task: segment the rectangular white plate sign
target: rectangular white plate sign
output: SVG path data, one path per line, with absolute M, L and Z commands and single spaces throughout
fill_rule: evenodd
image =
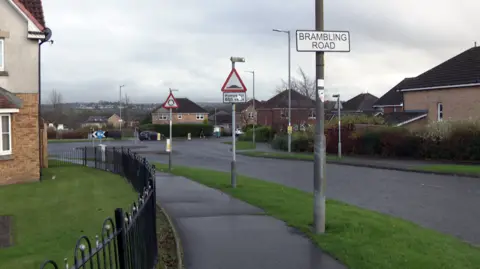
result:
M 350 35 L 348 31 L 323 31 L 301 30 L 296 30 L 296 46 L 298 52 L 340 52 L 350 52 Z
M 246 101 L 246 93 L 244 92 L 224 92 L 223 95 L 223 103 L 245 103 Z

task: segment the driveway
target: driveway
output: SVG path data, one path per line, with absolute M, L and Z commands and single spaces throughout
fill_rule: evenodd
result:
M 327 197 L 365 208 L 403 218 L 432 229 L 455 236 L 469 242 L 480 245 L 480 230 L 478 226 L 480 219 L 480 179 L 434 175 L 328 164 L 327 169 Z M 309 162 L 256 158 L 237 155 L 237 170 L 239 174 L 274 182 L 306 191 L 312 192 L 313 186 L 313 163 Z M 172 159 L 173 164 L 200 167 L 229 172 L 231 159 L 230 145 L 219 143 L 224 138 L 218 139 L 212 138 L 207 140 L 173 141 L 174 153 Z M 147 153 L 153 151 L 149 148 L 164 149 L 164 142 L 145 142 L 148 147 L 136 150 L 151 161 L 168 162 L 167 155 Z

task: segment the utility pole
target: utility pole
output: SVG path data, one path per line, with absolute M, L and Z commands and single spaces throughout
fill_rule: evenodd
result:
M 316 121 L 315 136 L 314 171 L 314 229 L 315 233 L 325 233 L 325 204 L 326 170 L 326 150 L 324 128 L 324 121 L 325 117 L 324 112 L 324 51 L 316 51 L 316 84 L 317 88 L 316 95 Z M 315 31 L 324 31 L 324 4 L 323 0 L 315 0 Z
M 122 88 L 126 86 L 124 85 L 120 85 L 119 88 L 119 112 L 120 122 L 119 127 L 120 131 L 120 135 L 122 138 L 122 126 L 123 122 L 122 115 Z

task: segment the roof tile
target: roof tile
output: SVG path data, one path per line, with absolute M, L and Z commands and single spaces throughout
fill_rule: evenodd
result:
M 42 0 L 18 0 L 32 15 L 44 28 L 45 26 L 45 22 L 43 9 L 42 4 Z
M 372 105 L 375 106 L 388 106 L 399 105 L 403 103 L 403 93 L 397 91 L 406 85 L 415 78 L 405 78 L 382 96 Z

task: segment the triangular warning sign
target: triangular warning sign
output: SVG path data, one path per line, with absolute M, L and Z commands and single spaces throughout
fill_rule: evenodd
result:
M 235 68 L 233 68 L 227 78 L 223 86 L 222 87 L 222 92 L 245 92 L 248 90 L 247 89 L 244 84 L 240 77 Z
M 162 106 L 166 109 L 174 109 L 178 108 L 178 104 L 171 91 L 166 101 L 165 102 Z

